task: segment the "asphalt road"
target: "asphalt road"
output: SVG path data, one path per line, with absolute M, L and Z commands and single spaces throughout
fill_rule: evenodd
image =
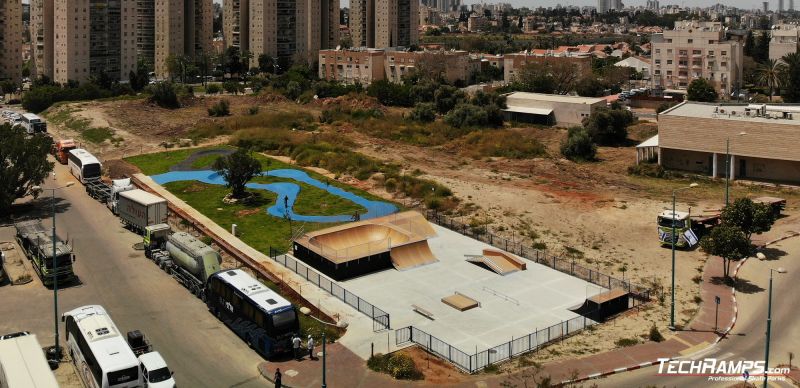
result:
M 709 350 L 686 358 L 694 360 L 713 358 L 730 361 L 745 360 L 763 361 L 765 353 L 765 340 L 769 276 L 769 269 L 783 267 L 789 271 L 785 274 L 774 274 L 770 360 L 770 366 L 775 367 L 779 364 L 789 364 L 788 353 L 793 352 L 795 357 L 800 356 L 800 317 L 797 313 L 800 309 L 797 285 L 800 280 L 800 262 L 795 258 L 800 249 L 800 237 L 795 237 L 777 244 L 768 251 L 768 260 L 762 261 L 751 259 L 742 267 L 738 277 L 746 281 L 741 291 L 737 293 L 737 301 L 739 308 L 739 317 L 731 335 Z M 711 382 L 702 377 L 658 376 L 658 365 L 651 367 L 616 375 L 596 381 L 600 387 L 731 387 L 735 382 Z M 794 387 L 788 380 L 784 382 L 771 381 L 769 387 Z M 752 377 L 749 381 L 761 387 L 763 380 L 754 381 Z M 797 365 L 796 358 L 791 365 Z
M 122 227 L 119 220 L 105 207 L 85 194 L 83 186 L 77 183 L 56 193 L 57 208 L 56 223 L 58 235 L 74 244 L 76 255 L 75 271 L 80 280 L 80 284 L 59 291 L 59 314 L 76 307 L 91 304 L 99 304 L 105 307 L 122 333 L 136 329 L 142 330 L 174 371 L 178 387 L 236 387 L 267 386 L 267 382 L 258 374 L 257 364 L 263 360 L 222 323 L 210 314 L 205 305 L 133 247 L 141 238 Z M 43 346 L 52 345 L 54 337 L 52 290 L 45 288 L 34 274 L 34 281 L 24 286 L 0 286 L 0 333 L 28 330 L 36 334 Z M 57 187 L 73 179 L 64 166 L 56 164 L 56 181 L 48 179 L 44 187 Z M 50 197 L 29 202 L 32 206 L 31 213 L 43 212 L 43 217 L 50 217 Z M 13 227 L 0 228 L 0 241 L 13 240 Z M 60 341 L 64 345 L 64 326 L 59 321 Z M 49 229 L 51 224 L 48 218 L 44 224 Z

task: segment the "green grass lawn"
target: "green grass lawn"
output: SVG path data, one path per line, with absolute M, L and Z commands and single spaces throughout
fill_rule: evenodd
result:
M 356 212 L 365 213 L 367 209 L 344 198 L 328 193 L 327 191 L 305 183 L 289 179 L 281 178 L 270 176 L 260 176 L 251 180 L 252 183 L 260 183 L 264 184 L 280 182 L 294 183 L 300 186 L 300 192 L 294 206 L 294 210 L 296 214 L 305 215 L 341 215 L 345 214 L 350 215 Z
M 127 162 L 136 166 L 146 175 L 156 175 L 168 172 L 171 167 L 183 161 L 196 152 L 205 150 L 220 149 L 225 149 L 226 147 L 215 146 L 217 147 L 208 147 L 180 149 L 134 156 L 124 158 Z M 202 161 L 205 157 L 197 159 Z M 215 157 L 220 155 L 212 155 Z

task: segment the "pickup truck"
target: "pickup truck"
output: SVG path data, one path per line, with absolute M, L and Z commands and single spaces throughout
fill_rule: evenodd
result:
M 130 347 L 139 360 L 140 376 L 141 387 L 150 388 L 175 388 L 176 384 L 173 375 L 175 374 L 168 367 L 160 353 L 153 350 L 152 344 L 147 340 L 142 332 L 138 330 L 135 330 L 127 333 L 127 339 Z

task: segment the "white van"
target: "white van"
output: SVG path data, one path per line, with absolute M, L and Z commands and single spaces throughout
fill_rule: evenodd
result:
M 142 354 L 138 357 L 140 364 L 140 375 L 142 379 L 142 386 L 146 388 L 175 388 L 176 384 L 173 376 L 174 372 L 170 371 L 166 363 L 158 351 L 155 351 Z

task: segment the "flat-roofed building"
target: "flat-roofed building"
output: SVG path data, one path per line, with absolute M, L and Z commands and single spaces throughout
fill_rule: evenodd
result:
M 0 1 L 0 79 L 9 79 L 15 82 L 21 81 L 22 63 L 22 33 L 23 29 L 22 12 L 22 3 L 16 0 L 10 1 Z
M 534 50 L 530 52 L 506 54 L 503 58 L 504 63 L 502 67 L 504 71 L 504 82 L 513 82 L 521 69 L 530 64 L 544 65 L 547 64 L 556 66 L 563 65 L 569 65 L 574 66 L 576 72 L 582 75 L 589 75 L 591 72 L 592 54 L 588 52 L 583 52 L 544 50 Z
M 421 71 L 430 76 L 439 76 L 450 84 L 461 83 L 467 83 L 472 75 L 480 70 L 481 59 L 471 57 L 467 51 L 420 51 L 416 52 L 388 49 L 388 50 L 359 48 L 342 50 L 320 50 L 318 61 L 320 78 L 338 81 L 349 84 L 359 83 L 363 85 L 367 85 L 374 81 L 385 80 L 396 83 L 402 83 L 404 77 L 417 71 Z
M 774 26 L 770 32 L 771 34 L 771 39 L 769 45 L 769 59 L 779 60 L 784 56 L 788 54 L 797 52 L 800 35 L 800 26 L 795 24 L 779 24 Z
M 33 49 L 32 74 L 38 77 L 44 76 L 53 79 L 53 75 L 54 35 L 53 31 L 54 25 L 53 15 L 54 9 L 54 0 L 31 0 L 30 4 L 31 8 L 31 38 Z
M 685 102 L 659 114 L 658 122 L 659 162 L 664 168 L 687 171 L 717 177 L 725 177 L 726 142 L 730 143 L 730 160 L 728 164 L 731 178 L 795 183 L 800 183 L 800 148 L 796 146 L 800 141 L 800 104 L 724 104 Z
M 567 126 L 580 125 L 583 119 L 589 117 L 594 110 L 606 106 L 606 100 L 602 98 L 596 98 L 523 92 L 516 92 L 507 95 L 506 100 L 507 107 L 504 111 L 507 120 L 549 125 Z
M 740 41 L 727 38 L 725 27 L 719 22 L 677 21 L 673 30 L 666 30 L 661 34 L 652 34 L 652 87 L 658 89 L 686 89 L 693 80 L 702 78 L 710 81 L 723 99 L 728 99 L 734 91 L 742 85 L 743 45 Z

